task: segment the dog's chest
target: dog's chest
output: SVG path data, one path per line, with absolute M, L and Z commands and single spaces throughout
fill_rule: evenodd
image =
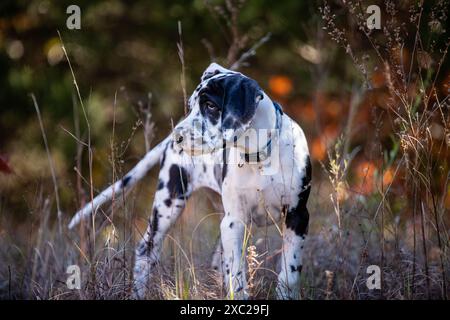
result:
M 230 166 L 227 176 L 227 185 L 234 190 L 227 194 L 236 194 L 236 198 L 231 201 L 239 201 L 242 205 L 243 212 L 252 218 L 251 219 L 259 225 L 263 225 L 269 222 L 275 222 L 279 220 L 284 207 L 289 208 L 295 207 L 299 200 L 299 195 L 303 186 L 302 180 L 305 175 L 306 160 L 308 155 L 308 151 L 305 138 L 300 129 L 297 127 L 286 136 L 282 136 L 278 143 L 280 149 L 274 149 L 268 166 L 264 169 L 264 163 L 256 163 L 252 164 L 244 163 L 240 165 Z
M 227 199 L 223 201 L 236 201 L 240 203 L 243 213 L 253 221 L 256 225 L 260 226 L 269 225 L 280 220 L 283 207 L 296 201 L 298 189 L 288 187 L 284 180 L 283 174 L 276 174 L 268 176 L 264 176 L 251 172 L 259 168 L 246 168 L 245 165 L 241 168 L 234 168 L 227 177 L 228 183 L 233 189 L 233 199 Z M 294 181 L 294 185 L 298 185 Z
M 280 176 L 273 176 L 266 179 L 255 179 L 250 175 L 248 176 L 249 180 L 245 183 L 242 183 L 244 177 L 248 177 L 244 173 L 237 181 L 229 183 L 234 185 L 235 192 L 231 200 L 230 198 L 223 201 L 232 201 L 240 203 L 242 212 L 246 217 L 258 226 L 270 225 L 279 221 L 282 215 L 282 211 L 283 207 L 290 204 L 296 196 L 294 192 L 287 190 Z

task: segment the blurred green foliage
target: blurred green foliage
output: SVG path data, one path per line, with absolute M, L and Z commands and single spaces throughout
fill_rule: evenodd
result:
M 62 188 L 63 198 L 75 206 L 73 198 L 77 144 L 73 137 L 79 125 L 80 139 L 87 142 L 87 125 L 77 97 L 69 67 L 61 49 L 59 30 L 72 63 L 89 120 L 94 151 L 94 184 L 100 188 L 111 181 L 110 156 L 113 121 L 115 117 L 115 140 L 120 158 L 128 169 L 145 152 L 139 108 L 148 104 L 150 92 L 152 119 L 156 125 L 156 140 L 160 140 L 183 114 L 183 93 L 180 79 L 182 68 L 177 49 L 179 40 L 178 22 L 181 22 L 188 96 L 194 89 L 203 70 L 213 60 L 228 66 L 227 55 L 233 40 L 228 0 L 169 1 L 165 0 L 83 0 L 5 0 L 0 3 L 0 155 L 10 159 L 15 176 L 0 180 L 0 192 L 13 202 L 14 189 L 33 194 L 42 181 L 51 182 L 37 119 L 29 94 L 34 93 L 41 109 L 53 156 L 56 160 L 59 178 L 67 188 Z M 240 35 L 249 40 L 238 50 L 238 57 L 270 31 L 271 39 L 258 49 L 256 56 L 250 58 L 241 71 L 256 79 L 265 90 L 282 103 L 287 113 L 299 122 L 307 134 L 313 159 L 325 160 L 327 144 L 332 143 L 346 123 L 352 89 L 363 80 L 357 66 L 323 29 L 324 24 L 319 9 L 320 3 L 304 1 L 234 0 L 239 12 L 236 25 Z M 346 35 L 359 57 L 365 54 L 370 45 L 338 1 L 329 1 L 337 20 L 346 26 Z M 406 29 L 411 44 L 415 35 L 415 24 L 408 24 L 411 1 L 401 1 L 398 5 L 397 23 Z M 66 26 L 66 7 L 76 3 L 81 9 L 81 30 L 69 30 Z M 384 107 L 375 101 L 358 114 L 354 132 L 372 124 L 372 106 Z M 366 135 L 356 134 L 352 144 L 361 145 L 374 138 L 374 130 L 366 130 Z M 382 141 L 384 149 L 391 150 L 397 143 L 390 132 L 384 131 Z M 428 43 L 443 44 L 442 39 L 429 38 L 429 28 L 425 25 L 422 32 Z M 376 59 L 364 61 L 374 69 L 374 76 L 381 78 Z M 447 76 L 448 58 L 443 65 L 441 75 Z M 381 81 L 373 93 L 381 92 L 386 84 Z M 21 202 L 22 209 L 27 209 L 19 193 L 15 205 Z M 426 2 L 424 11 L 428 16 L 432 5 Z M 379 31 L 373 37 L 383 41 L 383 32 Z M 87 162 L 87 152 L 83 152 L 83 167 Z M 385 16 L 384 1 L 375 1 L 382 7 Z M 404 52 L 413 51 L 411 46 L 403 48 Z M 378 79 L 368 79 L 376 84 Z

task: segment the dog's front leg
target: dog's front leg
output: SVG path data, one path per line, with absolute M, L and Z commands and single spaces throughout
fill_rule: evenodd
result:
M 223 270 L 223 249 L 221 239 L 221 235 L 219 234 L 218 238 L 215 245 L 213 254 L 211 264 L 212 269 L 222 274 Z
M 185 203 L 192 191 L 191 186 L 186 174 L 177 167 L 169 176 L 170 178 L 166 184 L 162 183 L 168 179 L 162 169 L 160 173 L 160 186 L 156 192 L 153 207 L 153 214 L 143 238 L 136 249 L 134 272 L 134 298 L 144 298 L 147 291 L 148 282 L 151 277 L 155 267 L 159 260 L 164 238 L 171 227 L 175 222 L 185 207 Z
M 245 254 L 243 254 L 243 249 L 245 249 L 245 244 L 246 220 L 243 209 L 238 205 L 238 201 L 233 201 L 233 198 L 225 196 L 225 199 L 230 199 L 224 204 L 225 214 L 220 225 L 223 250 L 223 263 L 224 285 L 227 290 L 228 296 L 229 298 L 238 299 L 248 299 L 246 273 L 246 261 Z
M 143 237 L 136 249 L 135 257 L 134 276 L 134 298 L 140 299 L 144 298 L 147 292 L 148 283 L 156 266 L 159 261 L 164 238 L 167 232 L 176 221 L 184 207 L 184 200 L 177 200 L 177 204 L 167 208 L 162 207 L 159 210 L 155 205 L 153 209 L 153 216 Z

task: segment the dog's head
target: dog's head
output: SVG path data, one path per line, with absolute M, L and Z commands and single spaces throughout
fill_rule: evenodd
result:
M 174 142 L 189 154 L 194 155 L 211 152 L 222 147 L 224 142 L 231 142 L 236 139 L 247 130 L 255 114 L 259 101 L 264 98 L 263 91 L 255 81 L 241 74 L 222 67 L 213 62 L 204 72 L 201 78 L 201 82 L 195 90 L 188 102 L 189 108 L 189 115 L 174 128 Z

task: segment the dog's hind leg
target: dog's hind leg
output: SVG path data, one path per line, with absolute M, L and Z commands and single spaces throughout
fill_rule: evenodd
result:
M 305 239 L 308 232 L 309 220 L 309 213 L 307 207 L 307 203 L 311 188 L 311 165 L 309 155 L 306 159 L 302 180 L 300 193 L 298 195 L 298 200 L 295 206 L 287 207 L 282 208 L 286 212 L 285 227 L 283 238 L 283 243 L 281 261 L 281 270 L 278 276 L 278 282 L 276 290 L 278 299 L 297 299 L 301 298 L 300 293 L 300 277 L 303 265 L 303 252 Z
M 134 273 L 134 293 L 136 298 L 144 298 L 147 291 L 148 282 L 157 263 L 158 263 L 164 238 L 169 229 L 176 221 L 180 214 L 183 210 L 187 199 L 190 195 L 192 190 L 189 180 L 188 169 L 173 163 L 166 169 L 161 168 L 158 189 L 155 194 L 152 217 L 148 227 L 143 237 L 136 250 Z
M 281 261 L 281 270 L 278 276 L 278 283 L 276 288 L 277 298 L 282 299 L 300 299 L 300 279 L 303 263 L 303 254 L 304 244 L 308 228 L 309 220 L 309 214 L 306 206 L 299 206 L 287 212 L 286 219 L 286 227 L 283 236 L 283 243 Z
M 306 235 L 298 235 L 291 229 L 287 228 L 284 233 L 283 238 L 283 247 L 281 259 L 281 270 L 278 276 L 278 282 L 276 290 L 277 298 L 280 299 L 293 299 L 295 300 L 300 299 L 300 279 L 303 263 L 303 250 Z

